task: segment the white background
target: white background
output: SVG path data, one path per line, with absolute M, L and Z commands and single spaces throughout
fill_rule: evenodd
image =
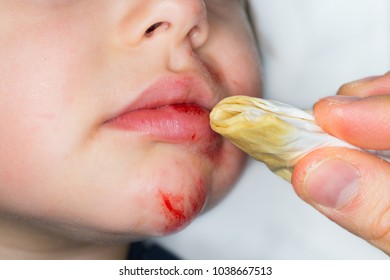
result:
M 309 280 L 314 279 L 318 280 L 341 279 L 370 279 L 381 280 L 388 279 L 390 268 L 387 261 L 345 261 L 341 262 L 333 261 L 277 261 L 273 260 L 261 261 L 255 260 L 251 261 L 245 260 L 240 261 L 234 260 L 217 260 L 213 261 L 199 260 L 173 261 L 161 261 L 156 262 L 135 260 L 130 262 L 125 261 L 0 261 L 0 279 L 15 280 L 35 279 L 44 280 L 95 279 L 93 280 L 151 279 L 200 280 L 204 279 L 211 280 L 215 279 L 234 280 L 266 279 L 279 280 L 292 279 Z M 241 268 L 241 272 L 247 267 L 248 275 L 239 275 L 232 273 L 223 273 L 223 275 L 214 275 L 214 267 L 221 272 L 228 268 Z M 191 276 L 184 275 L 188 269 L 198 272 Z M 164 271 L 159 275 L 145 269 L 158 270 L 158 274 L 161 267 Z M 126 275 L 121 275 L 120 269 L 130 269 L 134 272 L 128 271 Z M 272 275 L 262 275 L 261 267 L 265 267 L 264 272 L 269 273 L 271 267 Z M 169 271 L 176 275 L 169 277 Z M 256 270 L 260 271 L 260 275 L 256 275 Z M 252 275 L 248 274 L 252 270 Z
M 252 0 L 263 57 L 265 86 L 265 98 L 278 100 L 303 108 L 310 108 L 315 101 L 324 96 L 335 94 L 342 83 L 368 76 L 382 74 L 390 70 L 390 1 L 376 0 Z M 186 259 L 389 259 L 385 254 L 336 225 L 299 200 L 289 184 L 274 175 L 261 163 L 250 161 L 246 172 L 233 191 L 219 206 L 202 216 L 186 229 L 180 233 L 158 240 L 162 244 Z

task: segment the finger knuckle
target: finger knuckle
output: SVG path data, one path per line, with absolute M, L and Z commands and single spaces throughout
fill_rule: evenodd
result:
M 390 203 L 388 206 L 381 211 L 375 220 L 372 229 L 373 229 L 372 234 L 372 241 L 376 242 L 379 241 L 386 241 L 384 240 L 390 241 Z

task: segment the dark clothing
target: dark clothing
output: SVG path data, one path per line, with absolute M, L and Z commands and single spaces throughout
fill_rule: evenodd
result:
M 154 243 L 148 242 L 135 242 L 131 244 L 131 247 L 127 257 L 128 260 L 179 260 L 180 258 L 174 254 L 168 251 L 162 247 Z

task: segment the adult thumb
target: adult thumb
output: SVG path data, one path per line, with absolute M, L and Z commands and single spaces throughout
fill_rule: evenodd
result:
M 323 148 L 309 154 L 299 161 L 294 170 L 292 181 L 296 193 L 304 200 L 330 219 L 354 234 L 361 237 L 390 255 L 390 163 L 365 152 L 343 148 Z

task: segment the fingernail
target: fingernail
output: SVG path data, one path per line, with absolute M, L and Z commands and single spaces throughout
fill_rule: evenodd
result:
M 345 88 L 353 88 L 360 87 L 366 85 L 371 82 L 376 80 L 382 76 L 370 76 L 368 77 L 367 77 L 353 81 L 347 83 L 342 86 Z
M 349 82 L 341 86 L 338 91 L 340 93 L 343 95 L 350 96 L 355 96 L 359 95 L 360 96 L 365 96 L 361 94 L 361 93 L 365 91 L 365 90 L 371 83 L 377 81 L 375 80 L 380 79 L 380 76 L 370 76 L 372 77 L 367 77 L 362 79 Z
M 375 76 L 371 76 L 356 80 L 348 83 L 349 84 L 359 84 L 368 82 L 373 81 L 381 77 L 380 75 L 373 75 Z
M 304 183 L 304 190 L 310 199 L 317 204 L 327 207 L 336 209 L 341 208 L 354 198 L 358 191 L 360 186 L 360 175 L 357 169 L 348 163 L 340 159 L 327 159 L 311 168 L 306 176 Z
M 339 104 L 345 104 L 350 103 L 361 100 L 363 99 L 361 97 L 351 96 L 339 95 L 335 95 L 337 96 L 330 96 L 323 99 L 327 100 L 329 102 Z

